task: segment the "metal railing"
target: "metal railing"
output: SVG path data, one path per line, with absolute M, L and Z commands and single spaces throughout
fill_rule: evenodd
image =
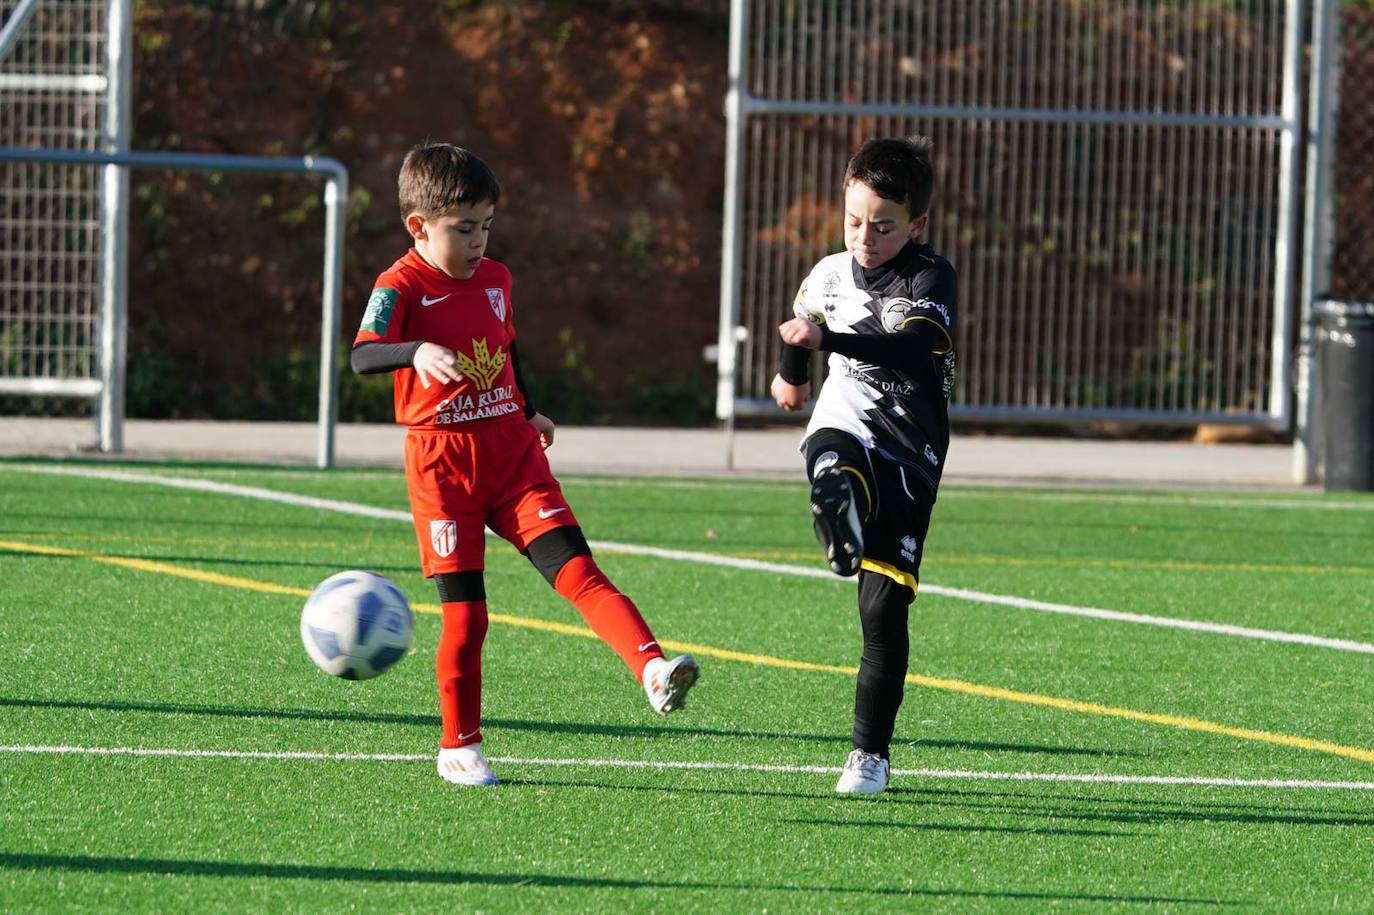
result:
M 337 343 L 341 310 L 343 247 L 349 176 L 345 167 L 334 159 L 323 157 L 294 158 L 220 155 L 167 152 L 138 152 L 108 153 L 64 150 L 0 147 L 0 161 L 116 166 L 121 170 L 131 168 L 318 175 L 325 177 L 324 197 L 325 219 L 324 261 L 322 275 L 317 467 L 330 468 L 334 461 L 337 406 Z M 101 450 L 122 451 L 123 389 L 125 374 L 125 340 L 127 324 L 125 233 L 112 231 L 105 227 L 115 247 L 108 251 L 103 281 L 114 288 L 102 317 L 101 374 L 100 381 L 79 380 L 64 386 L 53 379 L 0 378 L 0 393 L 63 393 L 112 395 L 115 402 L 107 419 L 102 419 Z

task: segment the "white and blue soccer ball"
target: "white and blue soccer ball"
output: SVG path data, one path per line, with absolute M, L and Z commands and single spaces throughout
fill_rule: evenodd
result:
M 300 627 L 303 644 L 312 661 L 327 674 L 351 680 L 370 679 L 386 671 L 405 655 L 413 641 L 413 614 L 402 591 L 388 578 L 371 572 L 352 570 L 331 575 L 317 586 L 304 605 Z

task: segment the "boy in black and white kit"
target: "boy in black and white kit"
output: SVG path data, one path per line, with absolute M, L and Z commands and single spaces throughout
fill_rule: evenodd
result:
M 933 182 L 930 141 L 925 137 L 869 139 L 849 161 L 844 182 L 844 234 L 847 251 L 818 261 L 802 285 L 793 306 L 794 317 L 778 327 L 784 346 L 781 369 L 771 384 L 771 394 L 783 409 L 799 409 L 810 398 L 809 350 L 829 350 L 829 373 L 802 442 L 811 489 L 813 524 L 832 570 L 843 577 L 858 574 L 858 604 L 863 633 L 863 652 L 857 682 L 852 750 L 835 789 L 841 793 L 877 793 L 885 790 L 890 770 L 888 755 L 909 661 L 908 608 L 916 594 L 921 553 L 949 444 L 948 401 L 953 381 L 957 281 L 953 266 L 920 239 L 926 229 Z

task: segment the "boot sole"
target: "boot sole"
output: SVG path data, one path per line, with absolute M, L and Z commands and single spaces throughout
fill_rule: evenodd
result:
M 811 509 L 813 516 L 813 528 L 818 540 L 825 549 L 827 561 L 832 571 L 843 577 L 854 576 L 859 570 L 862 559 L 862 547 L 861 532 L 851 526 L 848 517 L 853 510 L 852 499 L 847 483 L 841 475 L 844 471 L 822 471 L 813 484 L 811 492 Z

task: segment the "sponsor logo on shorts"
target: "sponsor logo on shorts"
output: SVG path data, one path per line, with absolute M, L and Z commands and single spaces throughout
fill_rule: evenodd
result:
M 901 554 L 908 562 L 915 562 L 915 556 L 918 546 L 914 538 L 908 534 L 903 537 L 900 542 L 901 546 Z
M 541 520 L 545 520 L 559 513 L 567 510 L 566 507 L 558 507 L 550 509 L 540 508 L 538 511 L 538 515 Z
M 934 466 L 939 466 L 939 458 L 928 443 L 924 447 L 924 457 Z
M 456 522 L 452 520 L 436 520 L 430 522 L 430 533 L 431 543 L 437 556 L 446 557 L 452 554 L 456 548 Z

